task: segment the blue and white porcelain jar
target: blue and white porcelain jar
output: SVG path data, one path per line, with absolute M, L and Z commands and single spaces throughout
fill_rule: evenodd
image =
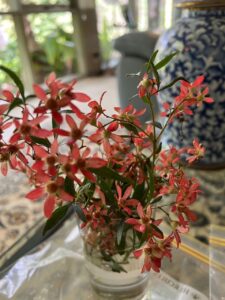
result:
M 159 51 L 159 57 L 163 57 L 168 54 L 175 51 L 179 51 L 179 53 L 166 68 L 161 71 L 161 75 L 164 82 L 168 82 L 179 76 L 183 76 L 192 82 L 197 76 L 204 74 L 210 91 L 210 96 L 216 101 L 212 104 L 205 104 L 196 110 L 194 116 L 188 117 L 186 122 L 182 124 L 182 139 L 180 139 L 181 125 L 179 121 L 174 121 L 167 130 L 165 137 L 167 143 L 172 144 L 177 147 L 190 146 L 194 137 L 198 137 L 200 141 L 207 149 L 205 158 L 202 162 L 202 166 L 210 167 L 225 167 L 225 0 L 218 1 L 214 0 L 210 1 L 185 1 L 179 4 L 180 8 L 183 9 L 182 17 L 175 23 L 173 27 L 164 33 L 160 38 L 156 46 Z M 160 101 L 170 101 L 177 95 L 180 87 L 176 86 L 162 93 L 160 97 Z

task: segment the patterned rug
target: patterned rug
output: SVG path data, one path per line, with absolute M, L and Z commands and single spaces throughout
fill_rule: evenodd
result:
M 0 176 L 0 267 L 24 245 L 40 226 L 44 222 L 42 210 L 42 203 L 38 202 L 33 203 L 27 200 L 24 196 L 30 190 L 23 175 L 13 172 L 6 177 Z

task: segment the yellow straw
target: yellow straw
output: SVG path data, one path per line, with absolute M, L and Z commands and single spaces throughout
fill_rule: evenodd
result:
M 191 248 L 184 244 L 181 244 L 179 248 L 180 250 L 185 252 L 196 258 L 201 261 L 208 265 L 209 265 L 222 272 L 225 273 L 225 267 L 222 265 L 212 260 L 209 261 L 209 257 L 207 255 L 203 254 L 198 251 Z

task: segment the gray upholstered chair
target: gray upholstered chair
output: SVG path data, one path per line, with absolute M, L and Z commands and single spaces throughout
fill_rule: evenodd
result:
M 127 74 L 140 72 L 144 73 L 145 68 L 145 64 L 149 59 L 154 50 L 154 48 L 158 38 L 158 35 L 152 33 L 146 32 L 131 32 L 120 37 L 115 40 L 114 44 L 114 48 L 121 53 L 121 58 L 118 66 L 117 73 L 118 82 L 119 98 L 121 107 L 125 107 L 131 102 L 136 108 L 140 109 L 144 107 L 144 105 L 141 100 L 137 97 L 130 99 L 133 95 L 137 94 L 137 86 L 139 81 L 139 77 L 128 77 Z M 153 100 L 155 111 L 158 112 L 159 110 L 156 98 L 155 96 Z M 146 113 L 146 115 L 142 118 L 142 122 L 150 120 L 150 113 Z

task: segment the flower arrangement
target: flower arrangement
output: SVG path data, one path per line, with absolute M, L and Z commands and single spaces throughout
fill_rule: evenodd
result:
M 189 164 L 204 156 L 205 148 L 195 139 L 191 148 L 177 149 L 173 147 L 163 148 L 160 139 L 167 125 L 176 118 L 183 120 L 186 114 L 192 115 L 194 106 L 214 102 L 208 95 L 208 88 L 203 85 L 204 77 L 200 76 L 192 84 L 181 77 L 163 87 L 158 71 L 172 59 L 174 53 L 156 63 L 157 50 L 147 63 L 146 72 L 138 86 L 138 93 L 140 100 L 150 107 L 151 115 L 147 124 L 142 124 L 138 118 L 144 114 L 146 109 L 137 111 L 131 103 L 124 109 L 115 106 L 115 114 L 108 116 L 103 107 L 104 92 L 98 101 L 93 100 L 89 96 L 75 90 L 76 80 L 68 84 L 58 81 L 53 73 L 46 79 L 47 91 L 38 85 L 34 84 L 34 92 L 39 101 L 34 105 L 29 96 L 25 96 L 23 83 L 12 71 L 2 66 L 0 68 L 11 76 L 19 90 L 14 94 L 9 90 L 1 90 L 0 119 L 0 161 L 2 174 L 6 176 L 8 168 L 25 173 L 30 183 L 35 188 L 25 196 L 32 201 L 44 200 L 44 215 L 48 218 L 46 230 L 52 226 L 64 216 L 72 205 L 81 220 L 81 227 L 89 231 L 86 239 L 89 249 L 98 246 L 103 260 L 111 262 L 112 270 L 119 272 L 124 270 L 122 265 L 113 258 L 117 254 L 125 256 L 124 262 L 131 253 L 137 258 L 144 254 L 143 272 L 153 270 L 159 273 L 163 257 L 172 258 L 171 250 L 173 241 L 179 246 L 181 241 L 180 234 L 188 232 L 190 221 L 195 221 L 196 217 L 189 207 L 196 199 L 200 192 L 199 184 L 195 178 L 187 178 L 183 170 L 184 160 Z M 153 95 L 175 84 L 180 81 L 180 94 L 175 98 L 173 103 L 164 103 L 161 115 L 165 120 L 164 125 L 157 121 L 151 99 Z M 170 234 L 166 236 L 160 227 L 164 221 L 172 228 Z M 84 102 L 88 104 L 88 112 L 83 113 L 78 105 Z M 18 113 L 12 114 L 16 108 Z

